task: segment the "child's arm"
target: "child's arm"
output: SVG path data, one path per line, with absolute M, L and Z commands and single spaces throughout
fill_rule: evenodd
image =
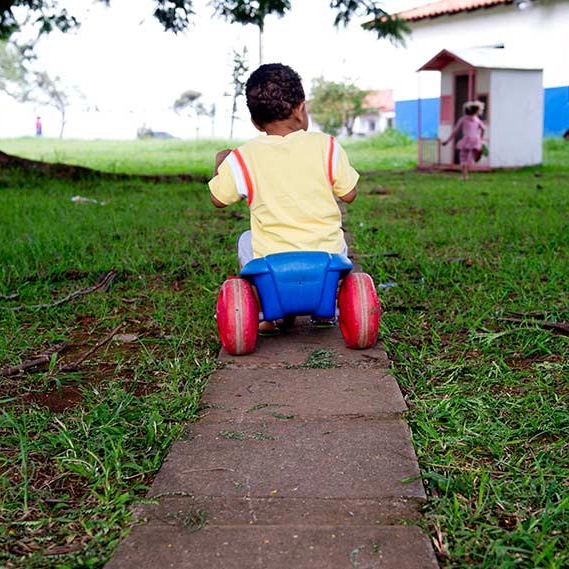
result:
M 340 196 L 340 200 L 341 200 L 346 203 L 352 203 L 355 199 L 357 195 L 357 186 L 355 186 L 351 191 L 346 194 L 342 196 Z
M 226 149 L 219 151 L 216 155 L 215 160 L 215 164 L 213 176 L 215 176 L 218 174 L 218 170 L 220 165 L 231 152 L 231 149 Z
M 216 153 L 214 170 L 213 177 L 217 176 L 219 167 L 226 157 L 231 153 L 231 149 L 225 149 Z M 219 208 L 223 208 L 228 205 L 220 201 L 210 192 L 210 197 L 212 202 L 215 207 Z
M 216 208 L 223 208 L 227 206 L 227 205 L 220 201 L 210 192 L 210 197 L 213 204 Z
M 451 133 L 448 138 L 444 141 L 442 141 L 442 145 L 445 146 L 455 137 L 462 125 L 463 116 L 457 122 L 453 128 Z

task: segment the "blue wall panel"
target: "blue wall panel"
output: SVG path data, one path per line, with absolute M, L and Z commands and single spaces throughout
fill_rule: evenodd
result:
M 569 86 L 549 88 L 544 90 L 544 137 L 552 137 L 561 136 L 569 127 Z M 395 107 L 395 127 L 415 139 L 418 139 L 418 100 L 409 100 L 407 101 L 397 101 Z M 440 104 L 440 98 L 430 98 L 420 100 L 421 110 L 421 135 L 425 138 L 436 138 L 438 131 Z
M 544 136 L 548 137 L 557 136 L 561 136 L 569 127 L 569 86 L 549 88 L 544 90 Z
M 401 131 L 416 139 L 418 138 L 418 100 L 409 100 L 407 101 L 397 101 L 395 107 L 395 125 L 396 129 Z M 440 102 L 439 98 L 431 98 L 427 99 L 421 99 L 420 103 L 421 115 L 421 136 L 424 138 L 433 138 L 437 136 L 439 119 L 440 106 Z

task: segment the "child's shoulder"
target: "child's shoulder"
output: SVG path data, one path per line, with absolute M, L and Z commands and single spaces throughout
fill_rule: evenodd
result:
M 307 143 L 311 145 L 315 145 L 328 146 L 331 140 L 335 140 L 333 136 L 321 131 L 315 130 L 313 131 L 304 131 L 301 138 Z
M 308 136 L 316 138 L 323 140 L 328 140 L 334 136 L 318 130 L 313 130 L 315 131 L 307 131 L 304 133 Z

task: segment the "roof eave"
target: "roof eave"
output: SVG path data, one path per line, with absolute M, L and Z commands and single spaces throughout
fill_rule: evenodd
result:
M 447 50 L 443 49 L 426 63 L 416 71 L 440 71 L 446 67 L 451 63 L 457 62 L 467 66 L 468 67 L 473 68 L 473 65 L 465 60 L 459 57 Z M 444 63 L 440 60 L 445 59 Z

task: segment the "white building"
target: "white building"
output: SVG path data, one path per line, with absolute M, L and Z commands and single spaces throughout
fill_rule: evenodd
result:
M 489 151 L 474 167 L 480 169 L 517 167 L 541 164 L 542 159 L 543 105 L 542 70 L 535 68 L 502 48 L 481 48 L 475 49 L 450 51 L 442 50 L 421 67 L 421 71 L 439 71 L 441 76 L 438 138 L 425 138 L 419 131 L 419 167 L 448 166 L 459 165 L 458 151 L 453 144 L 442 147 L 439 141 L 448 139 L 456 122 L 463 114 L 463 106 L 466 101 L 478 100 L 484 102 L 485 108 L 482 118 L 486 128 L 484 141 Z M 419 117 L 423 103 L 419 100 Z
M 353 129 L 353 134 L 357 136 L 376 135 L 394 126 L 395 110 L 392 90 L 373 90 L 369 92 L 364 101 L 364 105 L 368 111 L 363 115 L 355 118 Z
M 569 127 L 569 33 L 567 27 L 569 20 L 569 1 L 563 0 L 441 0 L 427 4 L 418 0 L 420 6 L 397 13 L 407 21 L 413 32 L 405 49 L 388 46 L 383 57 L 397 60 L 400 73 L 393 82 L 397 128 L 417 139 L 420 130 L 422 137 L 437 137 L 439 128 L 440 117 L 441 71 L 419 71 L 427 60 L 445 49 L 451 52 L 474 48 L 497 47 L 514 54 L 523 68 L 543 69 L 543 106 L 542 131 L 544 136 L 561 136 Z M 511 89 L 511 105 L 519 102 L 516 91 Z M 421 100 L 421 112 L 419 117 L 419 100 Z

